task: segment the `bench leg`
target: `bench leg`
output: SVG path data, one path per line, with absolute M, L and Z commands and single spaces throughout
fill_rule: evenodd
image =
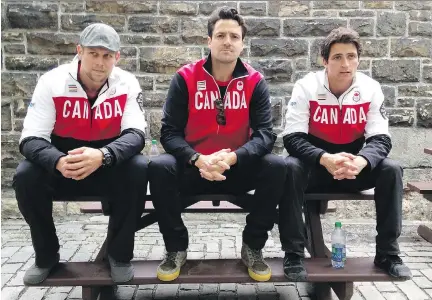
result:
M 314 285 L 315 299 L 320 300 L 332 300 L 331 288 L 329 283 L 320 282 L 318 283 L 314 283 Z
M 307 201 L 305 205 L 305 215 L 307 232 L 308 236 L 308 240 L 306 244 L 309 244 L 308 251 L 310 251 L 311 257 L 326 258 L 324 257 L 331 258 L 331 252 L 325 245 L 323 236 L 322 227 L 320 216 L 323 206 L 327 207 L 327 201 L 322 202 L 320 201 Z
M 349 300 L 352 298 L 354 291 L 354 286 L 353 282 L 333 282 L 329 285 L 331 285 L 331 287 L 340 300 Z
M 85 300 L 97 300 L 100 293 L 100 287 L 93 287 L 83 286 L 82 289 L 82 299 Z

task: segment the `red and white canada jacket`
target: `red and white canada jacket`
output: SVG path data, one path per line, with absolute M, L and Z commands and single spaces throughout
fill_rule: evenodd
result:
M 365 157 L 371 168 L 388 155 L 391 148 L 390 135 L 388 129 L 388 120 L 384 107 L 384 97 L 379 83 L 361 72 L 357 72 L 351 86 L 338 98 L 330 92 L 326 71 L 317 72 L 312 72 L 296 82 L 288 106 L 286 117 L 285 128 L 283 134 L 285 147 L 290 154 L 307 160 L 312 163 L 317 163 L 324 152 L 334 153 L 347 152 Z M 365 141 L 368 145 L 363 148 Z
M 138 81 L 134 75 L 117 67 L 114 67 L 106 83 L 101 89 L 97 98 L 93 104 L 89 101 L 86 93 L 78 80 L 79 61 L 75 58 L 71 63 L 62 65 L 42 75 L 37 84 L 25 118 L 20 143 L 20 151 L 27 159 L 40 164 L 49 170 L 53 170 L 58 159 L 70 150 L 84 146 L 95 148 L 107 147 L 118 163 L 139 152 L 144 147 L 144 132 L 146 125 L 142 103 L 142 93 Z

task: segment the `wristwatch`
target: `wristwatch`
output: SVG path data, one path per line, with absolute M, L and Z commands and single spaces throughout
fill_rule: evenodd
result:
M 193 154 L 190 160 L 190 164 L 193 166 L 195 166 L 196 161 L 200 158 L 199 157 L 201 154 L 197 152 L 198 153 Z
M 113 158 L 112 155 L 106 147 L 105 147 L 98 149 L 103 153 L 102 166 L 105 167 L 109 167 L 111 166 L 113 162 Z

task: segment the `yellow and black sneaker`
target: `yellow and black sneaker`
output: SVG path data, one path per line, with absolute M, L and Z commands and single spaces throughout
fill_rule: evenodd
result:
M 165 256 L 163 260 L 157 269 L 157 278 L 162 281 L 173 281 L 179 276 L 181 267 L 185 264 L 187 256 L 187 251 L 179 251 L 177 252 L 166 252 Z
M 263 258 L 262 254 L 262 250 L 253 249 L 244 243 L 243 243 L 241 251 L 241 256 L 243 263 L 247 266 L 249 275 L 252 279 L 263 282 L 264 281 L 268 281 L 271 277 L 271 270 L 269 266 Z

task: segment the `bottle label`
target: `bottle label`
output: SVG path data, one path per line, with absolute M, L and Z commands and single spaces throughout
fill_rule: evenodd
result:
M 335 244 L 333 245 L 332 246 L 332 260 L 336 262 L 345 262 L 346 260 L 346 253 L 345 246 L 336 244 Z

